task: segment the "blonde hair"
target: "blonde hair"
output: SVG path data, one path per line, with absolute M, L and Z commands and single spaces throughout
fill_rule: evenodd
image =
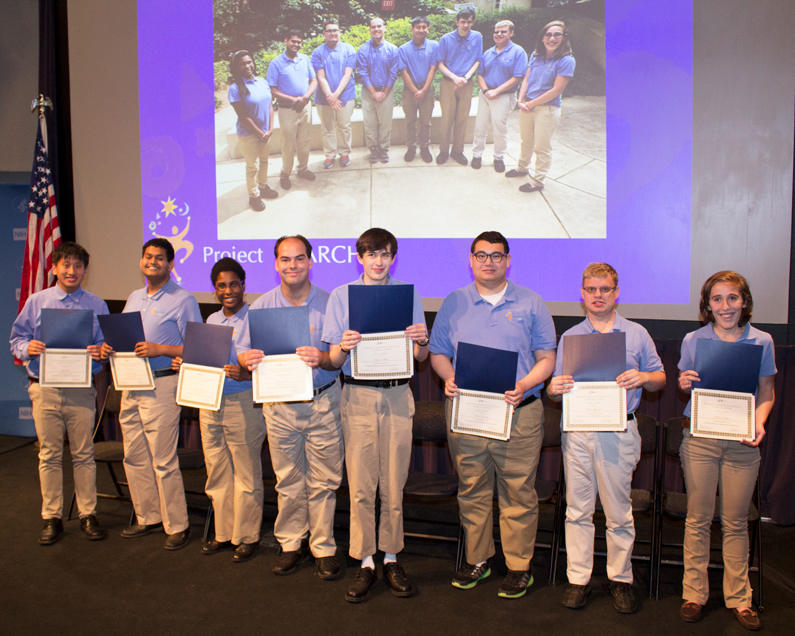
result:
M 589 264 L 585 269 L 582 276 L 582 280 L 583 286 L 586 278 L 605 278 L 608 276 L 612 276 L 615 286 L 618 286 L 618 275 L 615 269 L 609 264 L 602 262 L 595 262 Z

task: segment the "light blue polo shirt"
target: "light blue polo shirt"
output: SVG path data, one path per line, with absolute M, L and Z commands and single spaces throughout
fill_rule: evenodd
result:
M 241 102 L 245 105 L 246 110 L 259 128 L 265 132 L 269 131 L 272 95 L 266 80 L 260 77 L 256 77 L 251 80 L 243 80 L 250 93 L 241 99 L 238 85 L 233 82 L 228 88 L 228 99 L 230 103 Z M 243 127 L 239 119 L 236 125 L 236 135 L 241 136 L 248 136 L 252 134 Z
M 234 316 L 226 317 L 222 309 L 210 315 L 207 320 L 207 324 L 230 326 L 234 328 L 228 365 L 238 365 L 237 355 L 238 351 L 237 347 L 240 342 L 248 337 L 248 304 L 245 302 L 243 306 Z M 252 388 L 253 382 L 249 380 L 247 381 L 239 381 L 225 376 L 223 391 L 224 396 L 239 393 Z
M 307 92 L 311 80 L 317 76 L 308 56 L 299 52 L 293 60 L 283 53 L 270 62 L 266 76 L 266 80 L 269 86 L 277 89 L 287 95 L 294 97 L 301 97 Z
M 532 352 L 554 350 L 556 346 L 556 337 L 554 325 L 551 315 L 540 295 L 524 287 L 518 286 L 508 279 L 506 292 L 496 305 L 486 302 L 478 291 L 475 282 L 450 294 L 443 302 L 434 322 L 431 334 L 430 352 L 451 358 L 455 369 L 459 341 L 499 349 L 518 352 L 517 382 L 526 376 L 537 362 Z M 543 382 L 524 393 L 523 400 L 532 395 L 539 397 Z
M 736 342 L 746 344 L 763 346 L 763 352 L 759 377 L 768 377 L 776 374 L 775 355 L 773 339 L 770 335 L 753 327 L 748 322 L 742 334 Z M 678 367 L 680 371 L 695 370 L 695 356 L 698 339 L 703 338 L 715 340 L 720 339 L 714 331 L 714 326 L 712 322 L 699 329 L 686 335 L 682 343 Z M 690 416 L 691 410 L 691 403 L 689 399 L 684 412 L 684 416 Z
M 131 293 L 122 313 L 141 312 L 146 342 L 174 346 L 182 346 L 187 322 L 203 322 L 198 303 L 192 295 L 171 279 L 153 295 L 149 296 L 146 287 Z M 170 369 L 172 358 L 165 356 L 149 358 L 150 365 L 153 370 Z
M 377 48 L 370 39 L 360 47 L 357 54 L 356 71 L 363 86 L 392 87 L 397 77 L 398 65 L 398 48 L 393 44 L 384 40 Z
M 336 91 L 343 77 L 346 68 L 356 69 L 356 51 L 351 45 L 343 42 L 339 42 L 334 49 L 329 48 L 325 43 L 313 51 L 311 58 L 312 66 L 316 73 L 322 68 L 325 72 L 328 83 L 332 91 Z M 355 83 L 353 75 L 339 97 L 343 106 L 349 101 L 355 99 Z M 315 104 L 320 105 L 328 105 L 325 95 L 318 84 L 315 96 Z
M 573 77 L 576 63 L 573 55 L 567 55 L 557 59 L 548 60 L 533 53 L 530 58 L 528 68 L 530 72 L 526 94 L 527 99 L 534 99 L 553 88 L 556 76 Z M 544 104 L 560 108 L 561 104 L 561 95 Z
M 315 347 L 321 351 L 329 351 L 329 345 L 320 338 L 323 332 L 325 316 L 329 299 L 329 293 L 313 284 L 307 297 L 301 306 L 309 306 L 310 338 L 311 346 Z M 294 306 L 286 299 L 280 285 L 264 294 L 251 305 L 251 309 L 283 308 Z M 339 371 L 330 371 L 319 368 L 313 369 L 313 387 L 317 388 L 327 385 L 339 375 Z M 245 335 L 237 345 L 237 353 L 243 353 L 251 348 L 250 339 L 250 332 L 246 329 Z
M 423 87 L 431 66 L 436 64 L 437 51 L 439 46 L 438 42 L 426 39 L 420 47 L 417 47 L 412 39 L 399 47 L 398 52 L 398 70 L 408 70 L 413 82 L 419 88 Z
M 626 370 L 634 369 L 647 373 L 663 370 L 663 365 L 658 355 L 654 344 L 646 329 L 638 324 L 623 318 L 616 311 L 613 325 L 612 332 L 626 332 Z M 562 375 L 563 357 L 566 336 L 594 334 L 602 333 L 593 328 L 588 316 L 583 321 L 566 331 L 562 337 L 558 347 L 554 376 Z M 642 388 L 627 390 L 627 413 L 635 412 L 641 399 Z
M 103 344 L 104 340 L 96 315 L 107 315 L 109 312 L 105 301 L 95 295 L 80 288 L 68 295 L 61 287 L 57 285 L 33 294 L 27 300 L 22 310 L 13 323 L 10 338 L 11 353 L 20 361 L 28 361 L 27 370 L 29 377 L 38 378 L 40 361 L 40 356 L 29 357 L 27 353 L 28 346 L 31 340 L 41 340 L 41 310 L 45 308 L 52 309 L 86 309 L 94 311 L 92 344 Z M 102 364 L 95 361 L 92 364 L 92 372 L 96 374 L 102 371 Z
M 344 285 L 335 289 L 331 294 L 327 308 L 322 337 L 323 341 L 336 346 L 341 342 L 343 333 L 349 329 L 349 304 L 348 285 Z M 421 300 L 415 286 L 414 293 L 412 324 L 426 324 Z M 351 375 L 351 358 L 349 354 L 341 370 L 346 375 Z M 390 276 L 387 285 L 402 285 L 407 284 L 395 279 Z M 363 275 L 349 285 L 364 285 Z
M 523 48 L 510 41 L 503 50 L 498 52 L 496 46 L 489 49 L 483 54 L 481 64 L 478 72 L 484 79 L 489 88 L 496 88 L 512 78 L 516 77 L 523 78 L 526 72 L 528 61 L 527 55 Z
M 456 75 L 463 77 L 475 63 L 481 59 L 483 47 L 482 36 L 478 31 L 470 31 L 466 38 L 461 37 L 456 30 L 445 35 L 440 39 L 436 56 L 437 62 L 444 62 L 448 69 Z

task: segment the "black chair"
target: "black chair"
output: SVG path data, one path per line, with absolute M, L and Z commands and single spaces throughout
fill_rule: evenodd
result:
M 679 520 L 685 520 L 687 515 L 687 497 L 686 493 L 664 491 L 666 464 L 665 457 L 679 460 L 679 450 L 683 435 L 683 428 L 689 425 L 689 417 L 676 417 L 668 420 L 665 429 L 665 439 L 660 463 L 659 480 L 661 496 L 660 513 L 657 518 L 658 525 L 656 558 L 655 597 L 659 599 L 659 573 L 662 565 L 671 565 L 684 566 L 683 560 L 676 558 L 663 558 L 663 548 L 676 548 L 677 552 L 683 548 L 682 543 L 667 543 L 663 541 L 663 521 L 665 516 Z M 749 506 L 748 519 L 750 529 L 749 552 L 749 571 L 757 573 L 758 581 L 757 607 L 760 612 L 764 610 L 763 597 L 762 525 L 761 520 L 761 488 L 757 477 L 754 495 Z M 720 494 L 716 496 L 714 523 L 720 524 Z M 709 568 L 723 569 L 723 562 L 710 562 Z M 721 552 L 721 546 L 712 546 L 710 550 Z M 755 551 L 757 555 L 755 565 Z

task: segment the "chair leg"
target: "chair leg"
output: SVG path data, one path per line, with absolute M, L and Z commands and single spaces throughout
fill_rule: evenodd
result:
M 455 566 L 456 572 L 462 568 L 464 563 L 466 546 L 466 537 L 462 523 L 459 527 L 459 535 L 457 547 L 457 553 Z
M 71 520 L 76 501 L 76 491 L 73 490 L 73 493 L 71 499 L 67 517 L 66 519 L 67 521 Z
M 556 586 L 556 579 L 558 562 L 561 546 L 561 538 L 564 532 L 565 503 L 565 487 L 563 471 L 563 467 L 561 464 L 555 507 L 553 525 L 553 536 L 550 561 L 549 586 Z
M 204 530 L 203 539 L 205 543 L 209 540 L 210 530 L 213 525 L 214 513 L 214 508 L 211 500 L 208 507 Z
M 110 474 L 113 483 L 119 497 L 125 497 L 120 484 L 114 470 L 111 462 L 108 462 L 107 464 Z
M 137 519 L 134 507 L 133 508 L 130 517 L 129 522 L 129 526 L 131 526 L 135 524 L 137 520 Z

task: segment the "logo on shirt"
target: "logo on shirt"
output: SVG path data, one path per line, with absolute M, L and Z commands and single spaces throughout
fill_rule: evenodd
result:
M 513 315 L 511 311 L 509 311 L 510 312 L 507 312 L 506 316 L 510 322 L 511 321 L 513 320 Z
M 314 333 L 315 329 L 315 326 L 312 324 L 310 324 L 310 332 L 313 333 Z

